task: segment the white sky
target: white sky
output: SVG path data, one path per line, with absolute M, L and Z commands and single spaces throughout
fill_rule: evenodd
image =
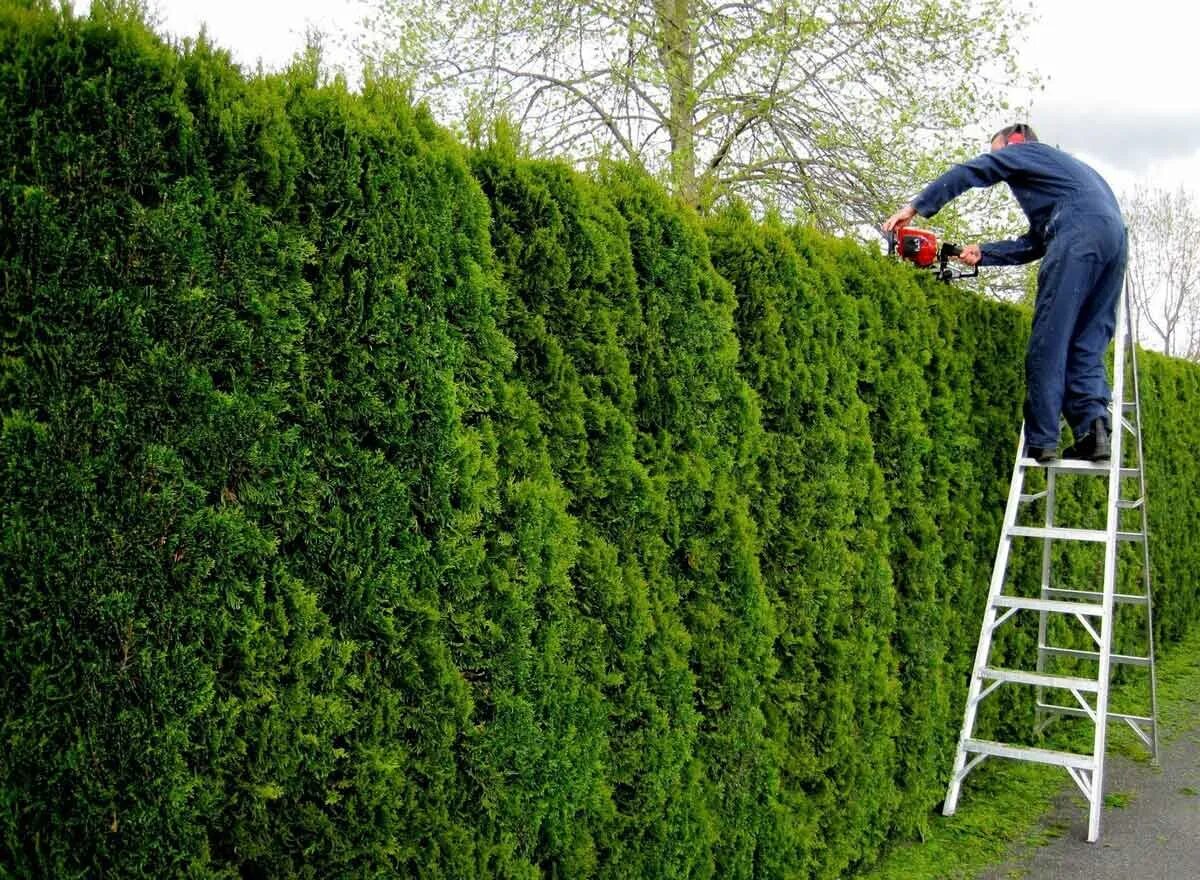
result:
M 1095 165 L 1119 194 L 1140 182 L 1174 189 L 1181 184 L 1200 197 L 1200 91 L 1196 90 L 1200 6 L 1189 0 L 1090 0 L 1043 0 L 1037 13 L 1040 18 L 1021 53 L 1027 64 L 1042 73 L 1045 91 L 1034 95 L 1031 121 L 1041 140 L 1057 145 Z

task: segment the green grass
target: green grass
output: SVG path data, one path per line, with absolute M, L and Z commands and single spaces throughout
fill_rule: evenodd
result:
M 969 880 L 1000 861 L 1017 845 L 1043 845 L 1064 834 L 1064 826 L 1042 823 L 1056 797 L 1070 782 L 1058 767 L 990 760 L 972 773 L 964 787 L 955 816 L 946 818 L 938 814 L 930 818 L 924 840 L 896 846 L 873 868 L 859 875 L 860 880 Z M 1200 696 L 1200 627 L 1195 627 L 1186 639 L 1159 656 L 1157 667 L 1160 738 L 1169 739 L 1194 726 Z M 1109 754 L 1122 754 L 1140 761 L 1150 761 L 1145 749 L 1129 729 L 1111 724 Z M 1145 675 L 1112 691 L 1113 705 L 1147 703 Z M 1053 747 L 1088 751 L 1089 743 L 1081 741 L 1085 726 L 1079 724 L 1073 732 L 1060 733 L 1053 741 Z M 1108 808 L 1124 808 L 1132 801 L 1132 794 L 1122 792 L 1106 795 L 1105 804 Z M 1183 793 L 1198 794 L 1195 789 L 1183 789 Z
M 1104 800 L 1105 807 L 1111 809 L 1123 809 L 1129 806 L 1136 797 L 1135 793 L 1129 792 L 1114 792 L 1105 795 Z

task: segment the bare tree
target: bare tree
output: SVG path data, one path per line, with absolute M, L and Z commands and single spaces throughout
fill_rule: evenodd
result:
M 996 118 L 1018 73 L 1014 49 L 1026 21 L 1007 0 L 752 0 L 743 3 L 714 0 L 583 0 L 462 0 L 361 0 L 374 11 L 366 23 L 375 40 L 363 50 L 378 65 L 409 80 L 417 97 L 429 100 L 447 119 L 471 110 L 478 118 L 512 118 L 532 153 L 590 158 L 608 154 L 639 161 L 663 176 L 683 199 L 702 208 L 730 194 L 800 212 L 825 226 L 840 228 L 876 221 L 937 164 L 945 161 L 947 134 L 980 117 Z
M 1142 187 L 1123 199 L 1130 240 L 1129 270 L 1138 336 L 1160 344 L 1166 354 L 1200 361 L 1200 250 L 1195 246 L 1200 239 L 1200 214 L 1192 194 L 1181 187 L 1174 191 Z

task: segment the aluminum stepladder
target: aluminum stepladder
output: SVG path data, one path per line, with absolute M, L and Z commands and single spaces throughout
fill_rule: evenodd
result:
M 1158 760 L 1158 739 L 1146 493 L 1143 460 L 1141 408 L 1127 285 L 1118 307 L 1112 402 L 1111 460 L 1104 462 L 1057 459 L 1045 465 L 1024 456 L 1024 429 L 1019 442 L 956 754 L 943 812 L 947 816 L 954 814 L 964 778 L 987 757 L 1001 757 L 1064 767 L 1089 803 L 1088 842 L 1096 842 L 1100 833 L 1107 726 L 1097 719 L 1125 721 Z M 1057 716 L 1088 718 L 1094 725 L 1093 752 L 1084 754 L 974 739 L 977 709 L 986 697 L 1005 683 L 1037 687 L 1038 732 Z M 1107 477 L 1106 524 L 1105 530 L 1064 527 L 1054 522 L 1056 477 L 1063 472 Z M 994 632 L 1018 611 L 1036 611 L 1039 615 L 1037 670 L 1033 672 L 993 667 L 989 662 Z M 1052 544 L 1059 541 L 1091 542 L 1105 547 L 1101 590 L 1080 589 L 1081 585 L 1057 585 L 1052 578 Z M 1144 667 L 1149 671 L 1150 714 L 1144 717 L 1109 711 L 1110 671 L 1113 663 Z M 1004 593 L 1012 541 L 1031 538 L 1043 541 L 1040 599 Z M 1116 605 L 1132 605 L 1145 607 L 1147 653 L 1143 656 L 1113 654 L 1112 647 Z M 1141 543 L 1143 576 L 1141 594 L 1116 593 L 1118 544 L 1129 541 Z M 1053 615 L 1075 620 L 1092 639 L 1095 650 L 1077 650 L 1048 644 L 1048 623 Z M 1046 668 L 1058 657 L 1095 662 L 1096 678 L 1047 673 Z M 1044 523 L 1038 527 L 1017 525 L 1022 506 L 1044 500 Z M 1027 493 L 1024 488 L 1027 473 L 1044 470 L 1046 490 Z M 1140 511 L 1140 531 L 1121 530 L 1121 511 Z M 1123 484 L 1137 484 L 1136 498 L 1122 498 Z M 1126 399 L 1126 360 L 1132 385 L 1131 401 Z M 1062 694 L 1062 701 L 1048 701 L 1047 693 Z M 1126 451 L 1125 435 L 1134 441 Z M 1133 461 L 1123 463 L 1127 451 Z

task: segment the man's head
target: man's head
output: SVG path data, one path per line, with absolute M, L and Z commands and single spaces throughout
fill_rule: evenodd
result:
M 1029 142 L 1037 142 L 1038 138 L 1031 127 L 1024 123 L 1016 123 L 1002 129 L 994 135 L 991 141 L 991 148 L 993 152 L 1014 143 Z

